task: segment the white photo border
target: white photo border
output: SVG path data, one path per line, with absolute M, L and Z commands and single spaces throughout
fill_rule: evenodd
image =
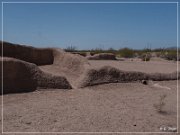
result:
M 2 103 L 1 115 L 2 133 L 11 134 L 46 134 L 60 134 L 58 133 L 65 134 L 87 134 L 85 133 L 94 134 L 111 134 L 109 133 L 130 134 L 134 133 L 137 134 L 148 134 L 152 133 L 163 134 L 168 134 L 168 133 L 172 134 L 172 132 L 3 132 L 3 30 L 4 32 L 3 26 L 4 26 L 3 22 L 4 14 L 3 5 L 6 4 L 16 3 L 17 4 L 31 4 L 29 3 L 36 4 L 71 4 L 103 4 L 104 3 L 108 4 L 112 3 L 116 4 L 125 3 L 130 4 L 137 3 L 141 4 L 145 3 L 148 4 L 153 3 L 151 4 L 157 3 L 164 4 L 168 4 L 172 3 L 177 4 L 177 58 L 179 58 L 179 45 L 178 47 L 179 41 L 179 30 L 178 32 L 179 26 L 178 27 L 179 19 L 178 15 L 179 9 L 179 2 L 120 2 L 116 1 L 112 2 L 46 2 L 20 2 L 22 1 L 11 2 L 3 1 L 5 2 L 1 2 L 2 8 L 2 28 L 2 32 L 1 30 L 2 36 L 2 53 L 1 51 L 2 55 L 1 59 L 2 61 L 2 81 L 2 86 L 1 90 L 2 94 L 1 100 L 2 99 L 1 103 Z M 178 80 L 179 76 L 178 72 L 179 68 L 179 62 L 177 59 L 177 132 L 173 132 L 178 134 L 179 120 L 179 108 L 178 110 L 179 102 L 179 90 Z

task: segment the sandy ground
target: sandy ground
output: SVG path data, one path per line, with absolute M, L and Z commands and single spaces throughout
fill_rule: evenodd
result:
M 100 61 L 94 60 L 89 60 L 90 65 L 94 68 L 105 66 L 109 65 L 125 71 L 137 71 L 149 73 L 171 73 L 175 71 L 177 71 L 177 62 L 173 61 L 168 61 L 160 59 L 156 59 L 146 62 L 144 62 L 138 59 L 133 59 L 133 61 L 130 60 L 132 59 L 130 59 L 123 61 L 105 60 L 98 60 Z M 179 62 L 179 66 L 180 68 L 180 64 Z
M 100 85 L 96 86 L 70 90 L 50 89 L 45 90 L 41 89 L 31 93 L 13 94 L 3 95 L 3 131 L 6 132 L 161 132 L 160 129 L 161 126 L 177 127 L 177 81 L 163 81 L 161 82 L 152 82 L 148 85 L 144 85 L 140 83 L 116 83 Z M 176 71 L 176 62 L 158 61 L 151 61 L 147 63 L 136 61 L 89 61 L 91 66 L 98 67 L 105 65 L 110 65 L 125 70 L 148 72 L 157 72 L 166 73 Z M 166 94 L 164 113 L 158 113 L 153 104 L 157 104 L 161 95 Z M 164 86 L 162 87 L 156 87 L 158 86 Z
M 108 84 L 90 87 L 82 89 L 64 90 L 47 90 L 37 91 L 30 93 L 4 95 L 4 105 L 3 109 L 4 119 L 4 132 L 53 132 L 122 132 L 160 132 L 160 126 L 168 126 L 177 127 L 176 120 L 177 122 L 177 96 L 176 81 L 165 81 L 161 82 L 154 82 L 163 86 L 167 86 L 172 89 L 157 88 L 152 85 L 145 85 L 138 83 L 126 83 Z M 157 112 L 153 105 L 157 103 L 161 94 L 167 94 L 165 109 L 166 114 L 161 114 Z

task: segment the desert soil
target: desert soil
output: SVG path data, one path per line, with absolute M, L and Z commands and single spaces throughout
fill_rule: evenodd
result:
M 138 82 L 134 83 L 114 83 L 82 88 L 76 88 L 71 90 L 55 89 L 38 89 L 37 91 L 29 93 L 13 94 L 8 94 L 3 96 L 3 131 L 6 132 L 163 132 L 159 130 L 161 126 L 177 127 L 177 81 L 163 81 L 159 82 L 151 82 L 147 85 L 144 85 Z M 158 61 L 154 60 L 149 62 L 132 61 L 126 60 L 128 61 L 89 61 L 91 66 L 98 67 L 106 65 L 117 67 L 123 70 L 147 72 L 149 73 L 153 72 L 168 73 L 176 71 L 176 62 Z M 165 102 L 164 113 L 158 113 L 153 104 L 157 104 L 161 95 L 166 94 Z M 57 75 L 57 70 L 53 72 Z M 156 87 L 161 86 L 163 87 Z
M 105 66 L 112 66 L 117 68 L 121 70 L 128 71 L 137 71 L 149 73 L 171 73 L 175 71 L 177 71 L 177 62 L 173 61 L 169 61 L 161 59 L 155 58 L 153 60 L 146 62 L 142 61 L 139 59 L 132 59 L 132 62 L 131 59 L 128 59 L 124 61 L 120 61 L 106 60 L 99 60 L 101 61 L 95 60 L 89 60 L 90 65 L 94 68 Z M 180 64 L 179 62 L 179 66 L 180 68 Z

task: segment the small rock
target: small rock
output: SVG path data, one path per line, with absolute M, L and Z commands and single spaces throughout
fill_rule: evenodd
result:
M 26 124 L 30 125 L 32 123 L 30 122 L 26 122 Z
M 148 81 L 146 80 L 142 80 L 141 83 L 145 85 L 149 84 L 148 83 Z

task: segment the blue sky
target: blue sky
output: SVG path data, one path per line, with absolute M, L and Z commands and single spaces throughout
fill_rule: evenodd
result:
M 176 46 L 177 22 L 177 7 L 176 3 L 157 4 L 102 4 L 104 3 L 98 4 L 8 4 L 4 4 L 4 16 L 3 20 L 4 24 L 4 41 L 8 41 L 10 42 L 30 45 L 38 47 L 54 47 L 65 48 L 70 45 L 75 46 L 79 49 L 84 49 L 101 48 L 106 49 L 111 47 L 117 49 L 124 47 L 139 49 L 147 47 L 155 48 Z

